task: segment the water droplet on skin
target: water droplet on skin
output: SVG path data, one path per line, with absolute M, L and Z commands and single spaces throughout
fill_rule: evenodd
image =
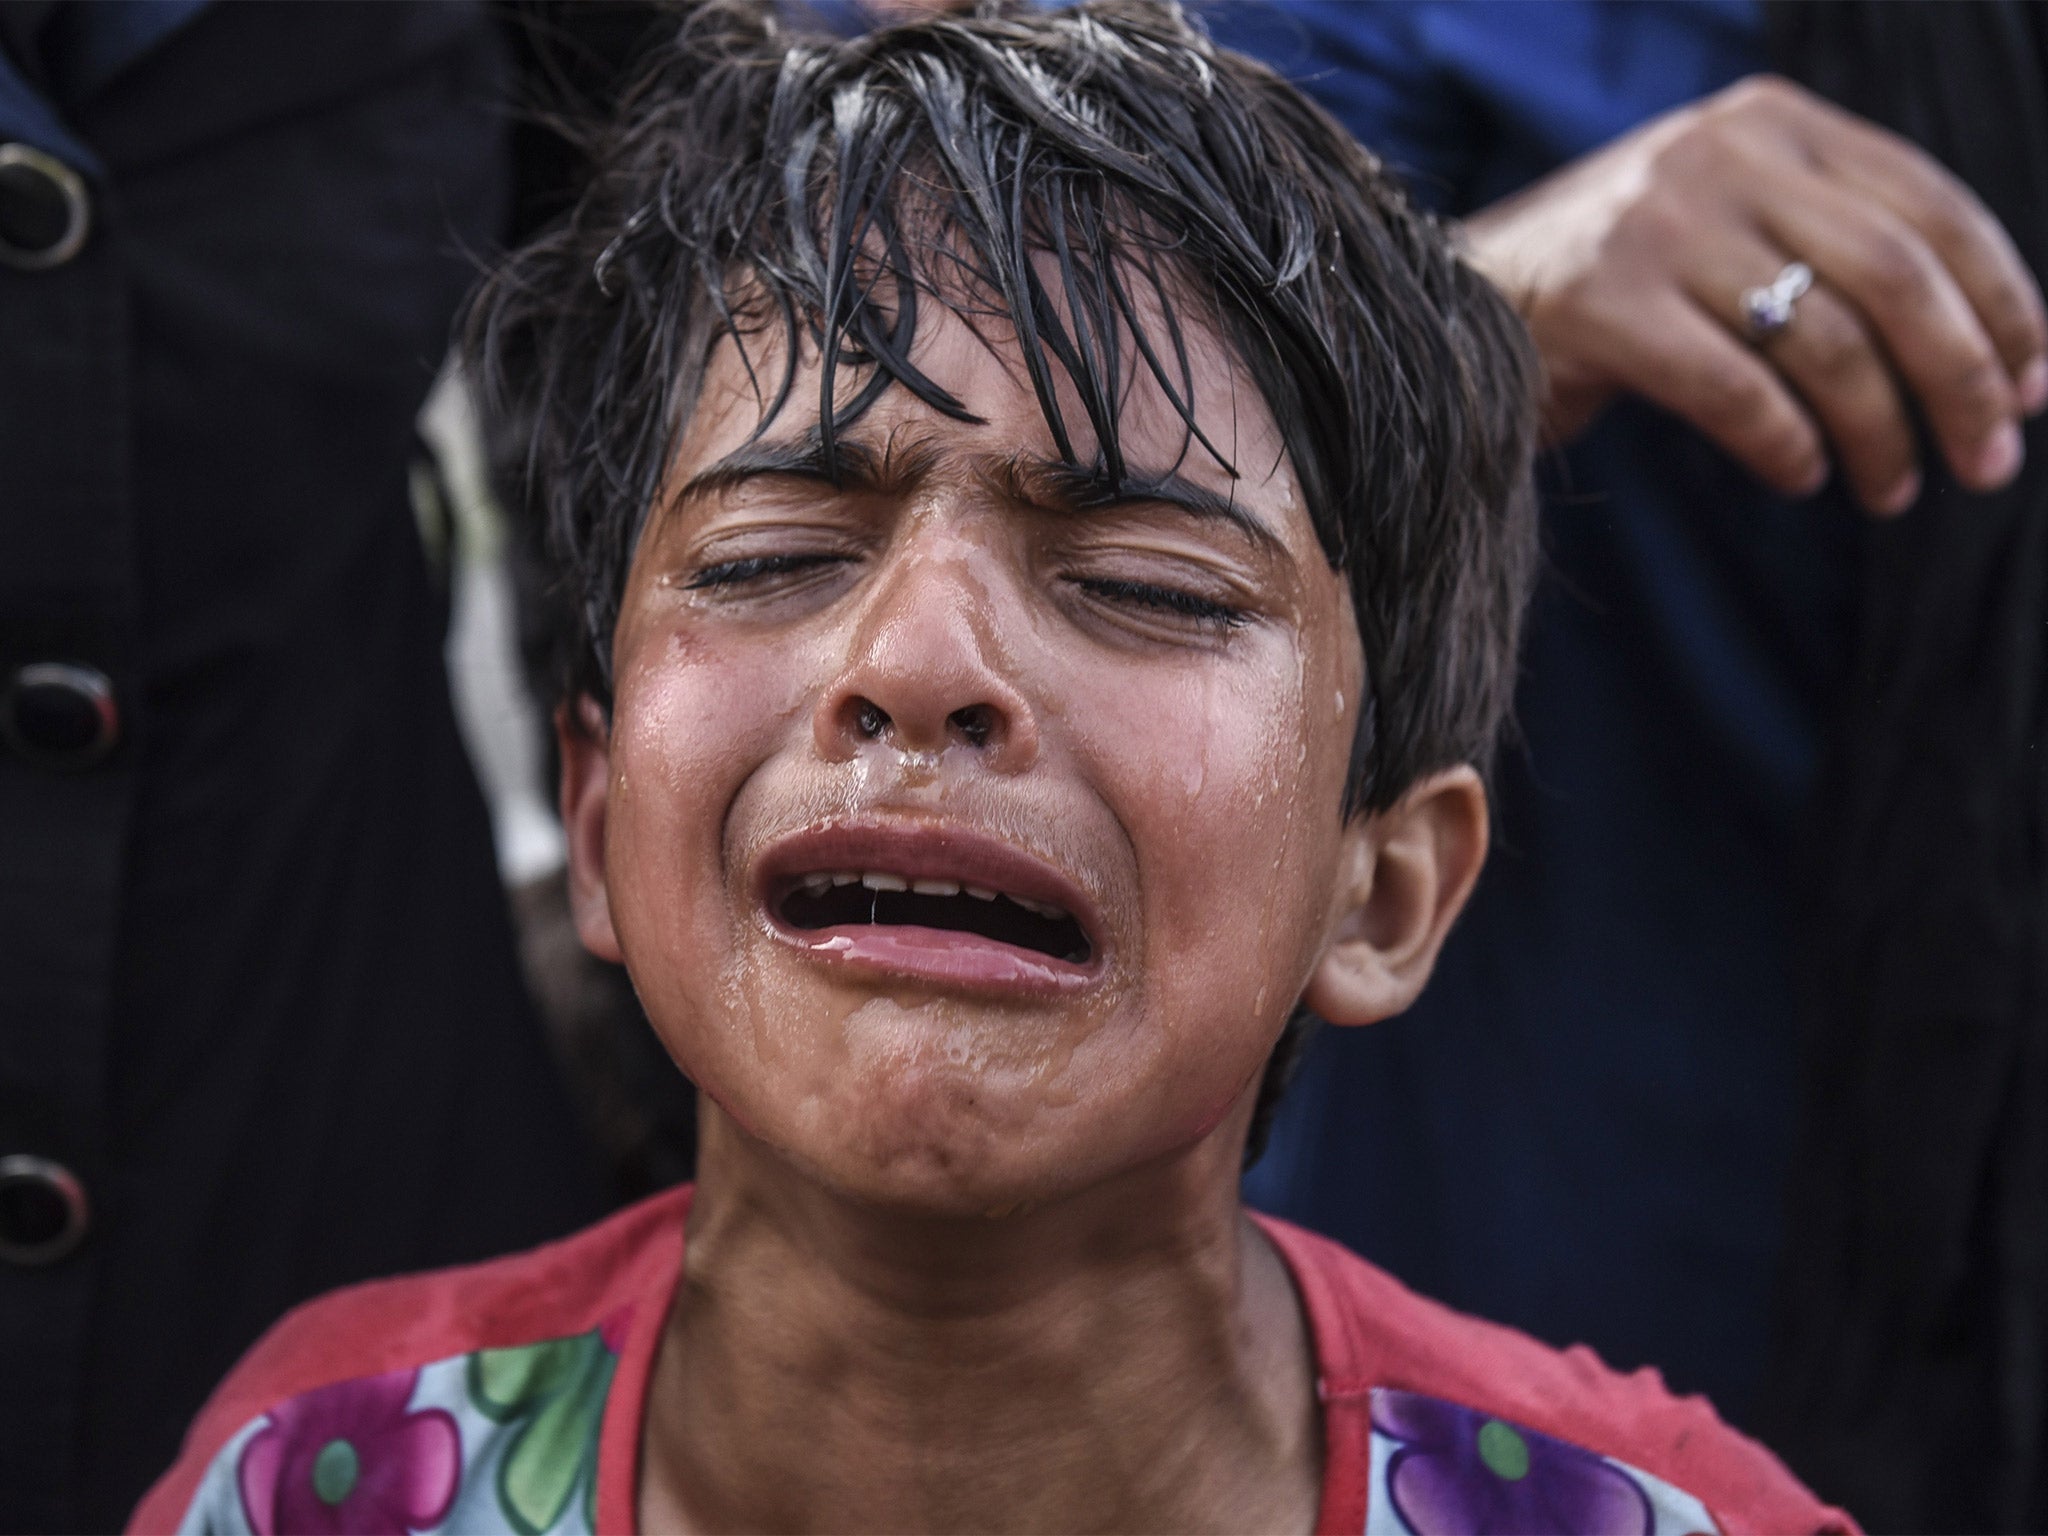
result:
M 1203 698 L 1199 709 L 1194 718 L 1204 723 L 1196 732 L 1196 750 L 1192 760 L 1183 769 L 1182 780 L 1186 801 L 1192 801 L 1199 797 L 1206 783 L 1209 760 L 1209 734 L 1206 723 L 1217 718 L 1215 703 L 1216 684 L 1213 678 L 1204 675 L 1202 683 Z

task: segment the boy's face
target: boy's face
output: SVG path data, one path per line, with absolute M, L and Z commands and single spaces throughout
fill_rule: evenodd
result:
M 847 474 L 836 488 L 815 468 L 819 371 L 806 358 L 787 406 L 754 441 L 763 413 L 735 346 L 723 342 L 631 570 L 615 643 L 615 707 L 609 739 L 564 737 L 579 923 L 593 949 L 624 958 L 653 1024 L 682 1068 L 744 1130 L 832 1187 L 885 1204 L 963 1213 L 1052 1198 L 1200 1140 L 1242 1102 L 1355 895 L 1361 829 L 1338 819 L 1363 665 L 1349 599 L 1318 544 L 1266 405 L 1214 335 L 1190 326 L 1197 422 L 1242 478 L 1185 435 L 1163 392 L 1139 369 L 1121 419 L 1128 481 L 1160 481 L 1160 492 L 1081 511 L 1007 330 L 969 326 L 927 304 L 914 361 L 982 420 L 957 423 L 893 385 L 841 440 Z M 1073 399 L 1065 412 L 1083 460 L 1096 449 Z M 781 362 L 755 346 L 754 367 L 772 382 Z

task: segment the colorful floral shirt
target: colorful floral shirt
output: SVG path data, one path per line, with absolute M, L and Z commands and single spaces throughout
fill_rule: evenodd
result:
M 640 1431 L 654 1350 L 681 1275 L 687 1187 L 646 1201 L 571 1239 L 493 1263 L 349 1288 L 299 1308 L 252 1349 L 195 1422 L 181 1457 L 138 1508 L 132 1530 L 284 1536 L 288 1533 L 573 1533 L 633 1530 Z M 1319 1530 L 1375 1536 L 1602 1533 L 1648 1536 L 1855 1531 L 1846 1515 L 1817 1503 L 1768 1452 L 1724 1426 L 1704 1400 L 1672 1398 L 1654 1372 L 1617 1375 L 1582 1348 L 1561 1351 L 1427 1302 L 1335 1244 L 1261 1217 L 1297 1282 L 1316 1349 L 1326 1452 Z

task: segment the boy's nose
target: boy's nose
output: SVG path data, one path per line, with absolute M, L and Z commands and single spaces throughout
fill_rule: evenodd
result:
M 1036 760 L 1038 741 L 1035 713 L 1027 698 L 990 655 L 993 627 L 999 623 L 992 594 L 979 582 L 963 582 L 928 565 L 896 573 L 864 608 L 844 668 L 818 701 L 813 730 L 820 753 L 830 761 L 845 761 L 879 744 L 903 753 L 935 753 L 957 748 L 975 752 L 984 765 L 999 772 L 1020 772 Z
M 969 747 L 986 747 L 1001 738 L 1002 722 L 993 707 L 977 704 L 952 711 L 946 718 L 945 731 L 948 745 L 956 741 Z M 864 739 L 885 740 L 896 734 L 895 723 L 889 714 L 871 700 L 862 698 L 855 701 L 854 722 L 858 735 Z

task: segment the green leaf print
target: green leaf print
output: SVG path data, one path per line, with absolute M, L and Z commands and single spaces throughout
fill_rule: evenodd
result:
M 497 1496 L 508 1522 L 523 1536 L 538 1536 L 557 1524 L 581 1485 L 586 1517 L 592 1524 L 599 1431 L 616 1359 L 597 1330 L 569 1338 L 473 1354 L 468 1361 L 467 1382 L 470 1398 L 478 1410 L 499 1423 L 521 1423 L 498 1470 Z

